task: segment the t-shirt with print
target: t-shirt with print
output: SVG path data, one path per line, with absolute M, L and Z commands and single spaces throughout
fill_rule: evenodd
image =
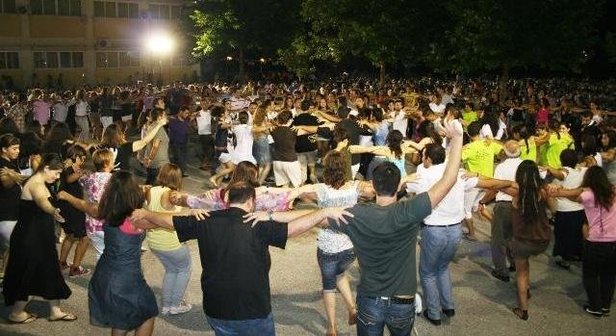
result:
M 17 220 L 19 203 L 21 192 L 21 187 L 18 183 L 13 184 L 10 188 L 6 188 L 0 182 L 0 221 L 12 221 Z M 16 172 L 20 173 L 17 161 L 9 161 L 2 157 L 0 157 L 0 168 L 7 168 Z
M 317 133 L 309 134 L 298 135 L 295 147 L 296 152 L 299 153 L 311 152 L 317 150 Z M 317 118 L 308 112 L 304 112 L 296 116 L 293 121 L 292 126 L 318 126 L 321 124 Z
M 488 177 L 492 177 L 494 172 L 494 161 L 495 157 L 502 149 L 502 145 L 495 141 L 481 140 L 476 140 L 464 146 L 462 152 L 462 160 L 466 165 L 467 170 Z
M 330 227 L 345 233 L 351 238 L 361 271 L 360 276 L 360 282 L 357 288 L 358 295 L 371 297 L 415 295 L 417 290 L 416 267 L 416 251 L 417 235 L 421 223 L 432 211 L 430 199 L 427 193 L 422 193 L 413 198 L 391 204 L 387 206 L 381 206 L 371 203 L 360 203 L 347 210 L 355 216 L 349 219 L 349 224 L 337 224 L 330 220 Z
M 263 319 L 271 313 L 269 274 L 271 262 L 268 246 L 285 248 L 287 240 L 287 224 L 270 221 L 262 222 L 253 227 L 243 222 L 244 210 L 237 208 L 230 209 L 211 212 L 208 218 L 201 220 L 191 217 L 174 217 L 173 222 L 180 242 L 197 238 L 202 269 L 201 284 L 203 292 L 204 310 L 207 316 L 219 319 L 230 320 Z
M 296 139 L 296 135 L 289 127 L 285 126 L 278 126 L 272 131 L 270 133 L 274 141 L 272 157 L 273 161 L 293 162 L 297 160 L 297 155 L 295 151 Z

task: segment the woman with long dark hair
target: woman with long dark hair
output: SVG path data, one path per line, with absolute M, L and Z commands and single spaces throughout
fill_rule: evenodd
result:
M 588 298 L 588 304 L 584 306 L 585 312 L 596 318 L 609 315 L 616 282 L 616 187 L 610 183 L 605 172 L 598 166 L 589 167 L 579 189 L 563 189 L 559 187 L 555 187 L 550 190 L 555 196 L 568 197 L 581 203 L 584 207 L 588 224 L 584 232 L 586 238 L 583 256 L 583 282 Z
M 105 248 L 89 284 L 88 292 L 90 317 L 91 324 L 112 329 L 112 335 L 122 335 L 134 330 L 136 335 L 151 335 L 154 327 L 154 319 L 158 314 L 158 308 L 154 294 L 144 279 L 141 263 L 141 246 L 145 236 L 144 227 L 140 227 L 131 222 L 129 218 L 134 210 L 142 207 L 145 200 L 143 191 L 134 177 L 130 172 L 121 170 L 114 173 L 108 183 L 100 201 L 98 209 L 99 215 L 104 220 Z
M 11 236 L 9 256 L 4 282 L 3 294 L 6 306 L 14 306 L 8 318 L 12 323 L 31 323 L 38 317 L 25 310 L 31 296 L 39 296 L 50 302 L 50 321 L 73 321 L 77 319 L 75 315 L 62 311 L 59 306 L 60 301 L 68 298 L 72 293 L 61 274 L 56 247 L 55 221 L 64 222 L 59 210 L 50 201 L 51 195 L 46 185 L 55 182 L 59 177 L 64 165 L 60 157 L 54 153 L 49 153 L 44 155 L 42 160 L 35 172 L 28 180 L 23 187 L 19 207 L 18 220 Z

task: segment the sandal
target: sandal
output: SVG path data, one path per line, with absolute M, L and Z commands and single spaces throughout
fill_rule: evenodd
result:
M 515 307 L 517 308 L 513 308 L 512 311 L 517 317 L 523 320 L 528 320 L 529 316 L 528 314 L 528 310 L 522 310 L 521 308 Z
M 18 321 L 10 319 L 10 317 L 9 316 L 8 321 L 12 324 L 28 324 L 33 322 L 38 319 L 38 316 L 35 314 L 27 313 L 27 317 L 25 319 Z
M 49 318 L 48 321 L 51 322 L 55 322 L 59 321 L 64 322 L 72 322 L 76 320 L 77 320 L 77 318 L 74 314 L 68 313 L 64 313 L 64 315 L 60 317 L 56 318 Z

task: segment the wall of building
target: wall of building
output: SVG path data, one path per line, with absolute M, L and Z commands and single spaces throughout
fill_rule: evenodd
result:
M 177 18 L 179 10 L 187 1 L 179 0 L 149 0 L 101 1 L 81 0 L 80 15 L 57 15 L 58 6 L 55 15 L 43 15 L 40 9 L 32 8 L 31 0 L 16 0 L 16 9 L 14 13 L 0 11 L 0 78 L 10 76 L 14 84 L 19 87 L 38 85 L 45 87 L 51 82 L 56 87 L 60 74 L 63 87 L 69 87 L 85 84 L 114 84 L 140 80 L 150 80 L 166 82 L 193 78 L 199 74 L 200 67 L 197 63 L 177 52 L 162 56 L 147 50 L 144 41 L 148 35 L 164 33 L 179 36 L 177 19 L 172 18 L 172 14 Z M 15 53 L 18 54 L 18 68 L 13 68 L 15 62 L 8 64 L 2 57 L 15 59 Z M 100 11 L 103 6 L 114 2 L 113 11 Z M 131 6 L 130 17 L 116 17 L 120 15 L 127 16 L 127 5 Z M 119 3 L 125 11 L 121 13 Z

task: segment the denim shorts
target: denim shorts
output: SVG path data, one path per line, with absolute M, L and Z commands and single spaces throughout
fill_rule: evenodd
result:
M 328 292 L 335 291 L 337 277 L 344 273 L 346 271 L 356 258 L 354 251 L 351 249 L 346 250 L 333 254 L 324 252 L 317 248 L 317 258 L 322 277 L 323 291 Z

